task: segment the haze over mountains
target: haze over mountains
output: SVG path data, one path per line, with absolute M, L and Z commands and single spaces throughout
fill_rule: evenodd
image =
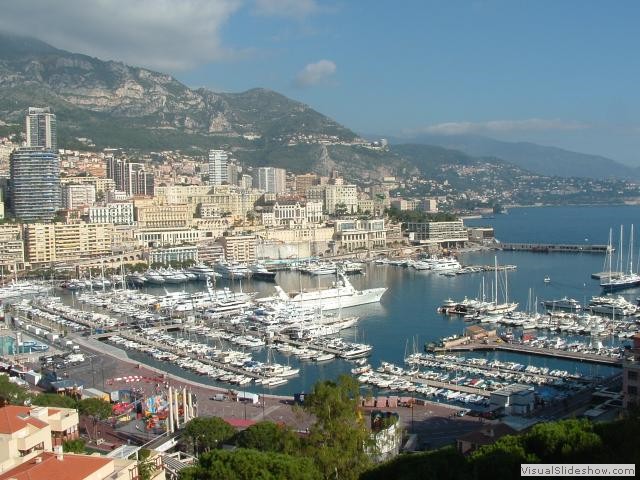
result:
M 61 50 L 35 39 L 0 34 L 0 120 L 19 124 L 27 106 L 50 105 L 58 115 L 59 145 L 64 148 L 87 148 L 87 138 L 96 148 L 119 147 L 146 150 L 180 149 L 204 152 L 210 148 L 229 146 L 240 159 L 254 165 L 277 165 L 299 172 L 312 170 L 321 173 L 336 167 L 349 176 L 363 180 L 397 174 L 428 173 L 431 165 L 441 163 L 442 158 L 461 163 L 490 162 L 496 164 L 511 163 L 526 171 L 551 176 L 640 179 L 640 171 L 604 157 L 589 155 L 528 143 L 508 143 L 481 137 L 420 135 L 414 138 L 392 139 L 396 143 L 413 143 L 410 150 L 392 147 L 389 151 L 372 150 L 352 143 L 358 136 L 351 130 L 306 105 L 269 90 L 257 88 L 240 93 L 220 93 L 201 88 L 191 89 L 169 75 Z M 451 151 L 447 152 L 427 145 L 443 147 Z
M 458 150 L 472 156 L 490 156 L 499 158 L 541 175 L 567 177 L 612 178 L 636 180 L 640 179 L 640 168 L 626 165 L 606 157 L 570 151 L 561 148 L 541 145 L 529 142 L 508 142 L 477 135 L 437 135 L 424 133 L 418 135 L 403 137 L 396 137 L 391 140 L 395 143 L 415 143 L 435 145 L 450 149 Z

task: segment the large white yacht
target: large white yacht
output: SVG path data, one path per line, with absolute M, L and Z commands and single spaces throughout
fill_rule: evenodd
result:
M 326 289 L 287 293 L 280 286 L 276 286 L 277 297 L 275 298 L 305 306 L 322 308 L 324 310 L 333 310 L 366 304 L 379 302 L 382 296 L 387 289 L 386 287 L 361 290 L 356 290 L 343 273 L 338 274 L 339 279 L 333 283 L 331 287 Z M 266 301 L 273 300 L 274 297 L 266 299 L 261 299 L 261 301 Z

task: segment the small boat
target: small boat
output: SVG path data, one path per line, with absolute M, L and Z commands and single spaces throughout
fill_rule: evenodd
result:
M 550 277 L 549 276 L 545 276 L 543 281 L 545 282 L 543 283 L 550 283 L 551 281 Z

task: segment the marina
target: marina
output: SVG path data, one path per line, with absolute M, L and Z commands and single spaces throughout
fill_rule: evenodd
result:
M 360 262 L 364 275 L 351 275 L 343 285 L 350 285 L 354 292 L 376 289 L 383 292 L 378 301 L 350 306 L 343 295 L 326 308 L 286 301 L 299 293 L 329 291 L 336 286 L 336 274 L 312 275 L 292 269 L 276 270 L 275 283 L 286 295 L 279 294 L 272 281 L 249 276 L 241 280 L 218 277 L 207 286 L 206 279 L 175 284 L 144 284 L 141 289 L 124 290 L 122 286 L 72 291 L 57 288 L 46 295 L 28 295 L 11 300 L 17 316 L 29 324 L 63 336 L 86 335 L 98 338 L 137 361 L 192 380 L 222 387 L 242 384 L 242 389 L 286 394 L 308 390 L 317 378 L 334 378 L 342 372 L 360 376 L 367 373 L 359 361 L 364 356 L 369 365 L 401 365 L 402 371 L 373 371 L 372 381 L 383 375 L 380 385 L 364 381 L 362 389 L 397 392 L 482 408 L 482 400 L 468 395 L 487 396 L 489 381 L 481 372 L 504 375 L 514 373 L 494 362 L 521 364 L 530 370 L 509 378 L 490 378 L 497 387 L 528 379 L 535 385 L 549 385 L 553 371 L 564 371 L 572 382 L 584 383 L 584 379 L 609 377 L 618 371 L 619 358 L 607 354 L 623 347 L 637 329 L 635 298 L 640 292 L 634 289 L 607 296 L 590 277 L 592 272 L 602 270 L 603 256 L 557 252 L 547 257 L 534 252 L 478 250 L 457 254 L 456 261 L 462 266 L 444 275 L 438 269 L 422 268 L 429 260 L 454 265 L 445 255 L 436 259 L 414 256 L 409 259 Z M 498 327 L 507 341 L 490 346 L 477 341 L 447 353 L 468 361 L 487 360 L 485 366 L 459 364 L 475 370 L 463 381 L 454 382 L 458 374 L 444 379 L 447 368 L 404 363 L 410 357 L 403 351 L 408 339 L 422 339 L 422 343 L 435 343 L 452 335 L 463 336 L 465 329 L 474 324 L 490 329 Z M 486 302 L 517 305 L 483 319 L 464 317 L 471 312 L 438 312 L 448 298 L 451 307 L 457 302 L 451 298 L 481 299 L 484 282 Z M 290 367 L 291 376 L 277 378 L 259 369 L 275 364 Z M 465 266 L 476 266 L 471 275 L 458 275 Z M 348 344 L 367 345 L 346 354 Z M 457 391 L 464 395 L 459 402 L 450 396 Z M 504 296 L 505 279 L 508 283 L 508 299 Z M 528 346 L 510 342 L 521 342 L 524 335 Z

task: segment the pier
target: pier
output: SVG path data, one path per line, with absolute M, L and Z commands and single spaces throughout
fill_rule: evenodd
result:
M 606 254 L 608 251 L 609 245 L 585 244 L 545 244 L 523 243 L 501 243 L 496 245 L 497 248 L 506 251 L 525 251 L 545 253 L 555 252 L 570 253 L 587 253 Z
M 590 353 L 577 352 L 555 349 L 537 347 L 521 344 L 499 343 L 469 342 L 464 344 L 454 346 L 447 348 L 436 348 L 433 352 L 452 352 L 481 351 L 500 351 L 513 352 L 521 354 L 529 354 L 585 362 L 615 366 L 622 366 L 623 360 L 619 358 L 612 358 Z

